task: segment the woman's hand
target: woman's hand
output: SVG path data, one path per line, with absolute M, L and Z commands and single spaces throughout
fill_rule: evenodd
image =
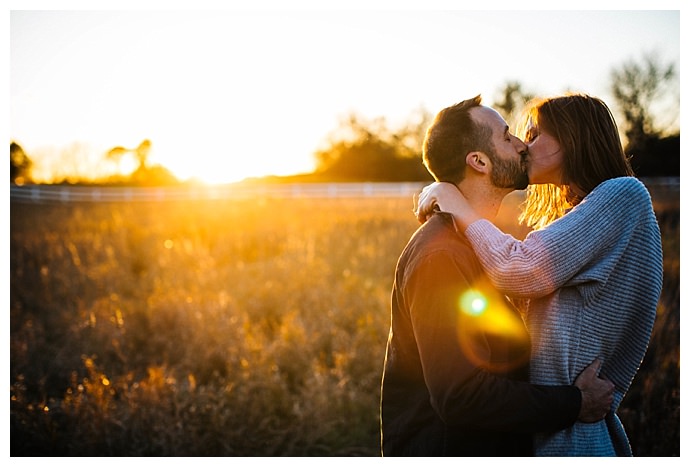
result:
M 456 185 L 446 182 L 435 182 L 425 187 L 415 200 L 415 214 L 418 220 L 422 223 L 426 221 L 432 214 L 436 210 L 447 212 L 452 214 L 457 224 L 461 227 L 462 231 L 470 224 L 480 218 L 471 207 L 467 200 L 459 190 Z
M 445 182 L 435 182 L 424 187 L 419 195 L 415 197 L 415 214 L 418 220 L 422 223 L 426 221 L 433 213 L 436 210 L 450 212 L 446 209 L 454 198 L 463 197 L 455 185 Z

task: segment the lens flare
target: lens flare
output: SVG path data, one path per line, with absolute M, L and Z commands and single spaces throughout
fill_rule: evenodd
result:
M 460 300 L 460 308 L 465 313 L 472 316 L 478 316 L 486 311 L 488 304 L 487 298 L 478 290 L 470 289 L 463 294 Z
M 505 296 L 499 293 L 486 281 L 477 281 L 472 288 L 465 290 L 458 299 L 458 314 L 457 329 L 459 342 L 464 354 L 479 366 L 494 371 L 508 371 L 525 363 L 529 357 L 529 338 L 525 327 L 517 311 L 510 305 Z

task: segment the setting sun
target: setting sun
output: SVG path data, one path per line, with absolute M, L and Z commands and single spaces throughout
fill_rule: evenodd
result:
M 236 182 L 248 178 L 269 175 L 286 175 L 314 171 L 314 157 L 307 144 L 300 148 L 301 154 L 295 153 L 294 146 L 298 146 L 299 141 L 288 143 L 285 137 L 286 145 L 293 147 L 280 152 L 272 150 L 270 155 L 262 155 L 261 152 L 265 146 L 256 142 L 261 140 L 260 135 L 250 135 L 244 140 L 239 138 L 233 143 L 229 142 L 219 146 L 216 141 L 172 140 L 163 140 L 159 146 L 153 143 L 151 154 L 151 162 L 160 164 L 166 167 L 180 180 L 195 180 L 211 184 Z

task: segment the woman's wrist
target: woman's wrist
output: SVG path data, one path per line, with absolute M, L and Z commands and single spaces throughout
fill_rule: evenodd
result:
M 452 214 L 456 229 L 459 233 L 464 234 L 467 228 L 472 224 L 484 218 L 476 214 L 473 210 L 469 209 L 469 210 L 460 214 L 454 213 L 450 213 Z

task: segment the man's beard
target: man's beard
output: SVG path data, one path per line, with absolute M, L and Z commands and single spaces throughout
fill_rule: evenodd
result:
M 523 160 L 515 161 L 505 161 L 494 154 L 493 161 L 493 169 L 491 175 L 491 180 L 493 185 L 499 188 L 511 188 L 519 190 L 523 190 L 528 186 L 529 182 L 527 171 L 523 164 Z

